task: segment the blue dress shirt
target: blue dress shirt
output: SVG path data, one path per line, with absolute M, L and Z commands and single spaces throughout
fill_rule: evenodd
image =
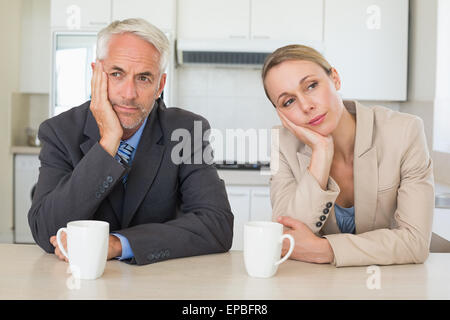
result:
M 355 214 L 354 207 L 347 208 L 343 208 L 336 204 L 335 203 L 335 208 L 334 206 L 335 212 L 336 220 L 341 233 L 355 233 Z
M 113 235 L 119 238 L 122 248 L 122 254 L 120 257 L 116 257 L 117 259 L 122 260 L 130 259 L 130 258 L 134 257 L 134 255 L 130 245 L 128 239 L 122 235 L 117 233 L 110 233 Z M 131 158 L 129 164 L 131 164 L 134 158 L 138 145 L 147 121 L 148 117 L 144 120 L 144 121 L 140 128 L 136 132 L 133 136 L 126 140 L 124 141 L 133 147 L 134 149 L 131 155 Z

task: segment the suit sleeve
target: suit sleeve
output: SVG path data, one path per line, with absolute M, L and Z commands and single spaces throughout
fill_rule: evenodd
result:
M 422 119 L 415 118 L 410 124 L 404 140 L 409 142 L 403 155 L 400 169 L 401 173 L 401 179 L 397 197 L 397 207 L 394 214 L 396 227 L 392 229 L 379 229 L 355 235 L 349 234 L 337 234 L 325 236 L 332 246 L 335 256 L 334 264 L 339 267 L 377 264 L 381 265 L 415 263 L 423 263 L 429 255 L 429 251 L 434 207 L 434 188 L 432 164 L 426 143 Z
M 272 214 L 273 220 L 282 215 L 292 217 L 301 221 L 305 224 L 315 233 L 319 233 L 326 221 L 321 221 L 320 217 L 324 215 L 323 211 L 324 209 L 333 205 L 340 191 L 339 186 L 330 176 L 327 185 L 327 190 L 323 190 L 317 181 L 307 168 L 303 168 L 300 179 L 296 179 L 285 156 L 280 148 L 277 135 L 272 137 L 271 158 L 271 165 L 272 175 L 270 181 L 270 192 L 272 208 Z M 304 159 L 305 164 L 309 159 Z M 304 155 L 298 154 L 299 158 Z M 328 218 L 330 214 L 324 216 Z
M 205 151 L 211 150 L 209 141 L 202 141 L 196 149 L 193 142 L 192 153 L 187 158 L 191 161 L 185 161 L 179 165 L 179 175 L 180 213 L 175 219 L 162 223 L 153 223 L 137 225 L 117 232 L 126 237 L 130 243 L 134 256 L 128 263 L 141 265 L 158 262 L 164 260 L 183 257 L 225 252 L 231 249 L 233 233 L 233 222 L 234 218 L 228 200 L 224 183 L 219 177 L 216 170 L 211 164 L 205 163 L 203 156 Z M 203 133 L 210 128 L 208 122 L 203 118 L 202 123 Z M 200 159 L 201 163 L 196 164 L 195 159 Z
M 43 144 L 39 157 L 41 164 L 38 181 L 30 210 L 28 214 L 28 219 L 33 238 L 39 246 L 49 253 L 54 253 L 54 248 L 49 241 L 50 237 L 55 235 L 58 229 L 66 226 L 68 222 L 75 220 L 91 220 L 96 210 L 112 188 L 124 173 L 127 170 L 112 157 L 97 143 L 88 152 L 74 167 L 72 163 L 70 152 L 61 141 L 49 121 L 44 121 L 39 128 L 39 138 Z M 104 181 L 109 184 L 105 189 Z

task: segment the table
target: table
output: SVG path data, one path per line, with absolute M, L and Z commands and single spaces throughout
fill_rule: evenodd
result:
M 147 299 L 238 300 L 255 299 L 259 300 L 274 299 L 407 299 L 450 299 L 450 253 L 432 253 L 424 264 L 395 265 L 375 267 L 349 267 L 337 268 L 329 264 L 321 265 L 289 260 L 282 264 L 274 277 L 266 279 L 251 278 L 246 274 L 242 251 L 231 251 L 227 253 L 168 260 L 144 266 L 131 265 L 115 260 L 108 261 L 103 276 L 96 280 L 75 280 L 68 271 L 68 264 L 57 259 L 55 255 L 46 253 L 36 245 L 0 244 L 0 255 L 2 259 L 0 266 L 0 299 Z

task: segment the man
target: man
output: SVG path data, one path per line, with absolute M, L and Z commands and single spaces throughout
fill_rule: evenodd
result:
M 223 181 L 219 179 L 216 169 L 203 161 L 192 162 L 211 146 L 200 137 L 201 143 L 182 150 L 191 150 L 189 154 L 182 154 L 183 162 L 173 160 L 172 151 L 179 141 L 171 141 L 172 132 L 178 129 L 187 130 L 193 135 L 194 122 L 199 120 L 204 131 L 209 129 L 208 121 L 198 115 L 176 108 L 166 108 L 160 96 L 164 88 L 166 77 L 165 70 L 169 54 L 169 42 L 162 32 L 142 19 L 129 19 L 122 21 L 115 21 L 98 34 L 96 63 L 92 63 L 93 73 L 91 82 L 92 100 L 43 122 L 39 129 L 39 137 L 43 144 L 40 156 L 41 165 L 39 178 L 28 218 L 34 240 L 48 253 L 54 252 L 60 259 L 66 260 L 58 247 L 55 237 L 57 230 L 73 220 L 101 220 L 109 222 L 110 228 L 108 259 L 117 258 L 133 264 L 141 265 L 174 258 L 229 251 L 232 241 L 233 219 Z

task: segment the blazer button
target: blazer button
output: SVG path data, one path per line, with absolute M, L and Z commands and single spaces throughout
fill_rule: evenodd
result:
M 333 204 L 331 203 L 333 202 L 328 202 L 326 205 L 327 208 L 331 208 Z
M 110 187 L 109 186 L 109 183 L 106 181 L 103 182 L 103 187 L 106 188 Z
M 324 214 L 328 214 L 329 213 L 329 209 L 327 208 L 326 207 L 323 211 Z
M 100 186 L 99 188 L 99 192 L 102 193 L 106 192 L 105 191 L 105 188 L 102 187 L 104 186 Z
M 96 194 L 95 195 L 98 200 L 101 196 L 101 193 L 100 192 L 96 192 Z
M 322 225 L 322 221 L 321 223 L 320 221 L 316 223 L 316 227 L 321 227 Z
M 106 180 L 108 183 L 112 183 L 113 181 L 113 177 L 111 176 L 107 176 Z
M 320 220 L 322 221 L 326 220 L 326 216 L 325 215 L 321 215 L 323 216 L 320 216 Z
M 170 256 L 170 254 L 169 250 L 165 250 L 165 256 L 168 257 Z

